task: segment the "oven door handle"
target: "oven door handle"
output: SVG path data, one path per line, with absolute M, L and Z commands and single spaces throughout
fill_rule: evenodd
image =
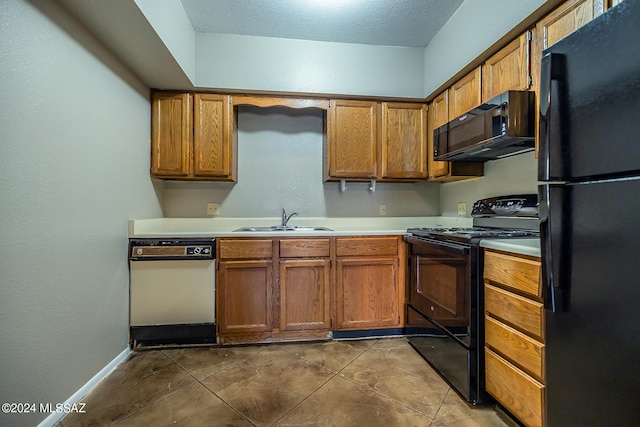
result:
M 465 255 L 469 253 L 469 247 L 467 246 L 455 244 L 455 243 L 436 240 L 425 238 L 418 238 L 411 236 L 405 236 L 405 241 L 415 244 L 428 244 L 447 248 L 448 250 L 452 250 L 457 253 Z

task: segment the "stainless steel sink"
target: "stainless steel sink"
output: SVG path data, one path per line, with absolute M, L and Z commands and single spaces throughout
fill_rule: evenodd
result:
M 332 231 L 334 230 L 324 227 L 318 227 L 296 226 L 288 226 L 272 226 L 250 227 L 245 227 L 234 230 L 234 232 L 261 232 L 292 231 L 301 231 L 305 232 L 312 231 Z

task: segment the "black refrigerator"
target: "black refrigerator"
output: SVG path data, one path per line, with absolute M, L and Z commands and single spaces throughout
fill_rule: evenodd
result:
M 544 51 L 541 65 L 539 185 L 541 248 L 546 318 L 545 341 L 546 427 L 582 426 L 640 426 L 640 0 L 626 0 Z

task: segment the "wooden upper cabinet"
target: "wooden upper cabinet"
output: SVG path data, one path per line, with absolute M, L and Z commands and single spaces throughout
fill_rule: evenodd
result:
M 447 89 L 435 98 L 433 100 L 429 107 L 428 128 L 428 157 L 429 163 L 428 165 L 429 179 L 433 179 L 447 176 L 449 173 L 449 162 L 443 161 L 436 161 L 433 159 L 434 143 L 433 131 L 439 127 L 447 123 L 449 115 L 448 110 L 448 98 L 449 90 Z
M 343 100 L 331 100 L 327 118 L 327 178 L 341 179 L 345 178 L 373 179 L 377 178 L 377 160 L 379 105 L 376 101 Z
M 502 93 L 509 90 L 527 90 L 530 86 L 530 43 L 532 36 L 531 32 L 527 31 L 499 51 L 487 60 L 482 66 L 482 101 L 485 102 Z
M 423 179 L 427 178 L 427 109 L 425 103 L 404 103 L 382 102 L 382 141 L 381 164 L 381 178 L 391 178 L 408 179 L 412 178 Z
M 594 8 L 596 3 L 600 4 L 600 7 L 604 9 L 606 2 L 590 0 L 568 0 L 537 22 L 534 33 L 531 59 L 533 84 L 536 95 L 536 123 L 538 123 L 539 117 L 539 110 L 540 82 L 540 71 L 542 54 L 543 50 L 557 42 L 569 34 L 591 21 L 594 16 Z M 538 149 L 538 129 L 536 125 L 536 158 Z
M 151 176 L 166 179 L 190 179 L 235 181 L 237 174 L 236 142 L 233 110 L 229 95 L 179 93 L 173 92 L 155 92 L 152 97 L 151 167 Z
M 457 162 L 435 161 L 433 157 L 434 145 L 433 130 L 445 124 L 451 119 L 449 95 L 451 90 L 447 89 L 433 99 L 429 106 L 428 117 L 428 172 L 429 180 L 448 182 L 462 180 L 482 176 L 484 172 L 484 164 L 479 162 Z M 468 88 L 474 86 L 469 83 L 458 86 Z M 460 98 L 462 95 L 461 88 L 456 95 Z M 479 93 L 474 93 L 474 99 L 479 97 Z
M 451 86 L 449 90 L 449 106 L 448 111 L 449 115 L 448 120 L 452 120 L 457 117 L 480 105 L 482 101 L 481 90 L 481 65 L 463 77 Z
M 537 23 L 538 33 L 542 41 L 542 49 L 547 48 L 574 31 L 589 22 L 594 18 L 594 0 L 569 0 L 563 4 Z
M 191 114 L 191 96 L 186 93 L 177 93 L 164 92 L 153 94 L 152 107 L 151 152 L 151 175 L 161 178 L 166 177 L 187 177 L 191 172 L 191 137 L 192 133 Z
M 574 31 L 592 20 L 594 16 L 594 0 L 568 0 L 562 4 L 540 20 L 536 25 L 532 49 L 532 70 L 534 87 L 536 88 L 536 94 L 539 95 L 539 89 L 540 79 L 539 79 L 542 51 Z
M 194 94 L 194 129 L 193 136 L 194 158 L 194 177 L 218 177 L 225 180 L 234 180 L 233 175 L 234 169 L 232 163 L 234 158 L 233 147 L 233 137 L 232 118 L 233 112 L 229 96 L 214 94 Z

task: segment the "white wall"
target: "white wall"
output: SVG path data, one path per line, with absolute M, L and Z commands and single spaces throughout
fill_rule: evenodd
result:
M 429 95 L 512 29 L 544 3 L 544 0 L 466 0 L 425 49 L 425 94 Z M 469 212 L 473 202 L 481 198 L 495 196 L 522 193 L 537 193 L 537 163 L 533 153 L 527 153 L 514 157 L 485 163 L 485 176 L 480 178 L 444 184 L 440 193 L 441 215 L 457 216 L 457 202 L 466 202 Z
M 139 9 L 145 16 L 182 69 L 191 81 L 193 83 L 195 79 L 195 32 L 183 7 L 179 0 L 134 0 Z
M 425 48 L 425 96 L 427 96 L 477 57 L 544 3 L 545 0 L 466 0 Z
M 316 109 L 299 110 L 279 108 L 240 107 L 238 122 L 238 183 L 178 182 L 165 183 L 165 214 L 169 217 L 205 217 L 207 202 L 221 203 L 221 217 L 278 217 L 283 207 L 289 212 L 297 211 L 302 217 L 338 217 L 379 216 L 379 203 L 388 204 L 388 216 L 439 215 L 439 197 L 440 183 L 377 184 L 375 192 L 370 192 L 366 183 L 348 183 L 346 192 L 340 193 L 338 183 L 323 183 L 323 111 Z
M 0 4 L 0 94 L 0 180 L 2 201 L 0 205 L 0 338 L 2 353 L 0 360 L 0 402 L 63 402 L 127 347 L 128 292 L 127 241 L 127 219 L 162 216 L 160 197 L 149 178 L 149 116 L 148 88 L 141 84 L 52 2 L 30 2 L 22 0 L 3 0 Z M 0 415 L 0 426 L 35 425 L 47 415 L 38 414 Z
M 196 86 L 210 88 L 340 94 L 349 95 L 408 97 L 424 97 L 424 49 L 310 41 L 224 34 L 196 33 Z

